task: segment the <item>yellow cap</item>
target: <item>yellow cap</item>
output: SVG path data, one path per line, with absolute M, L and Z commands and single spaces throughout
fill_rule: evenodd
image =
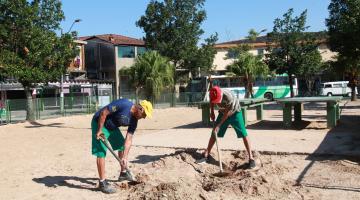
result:
M 140 105 L 143 107 L 147 117 L 151 118 L 152 117 L 153 107 L 151 103 L 152 102 L 146 101 L 148 100 L 144 100 L 140 102 Z

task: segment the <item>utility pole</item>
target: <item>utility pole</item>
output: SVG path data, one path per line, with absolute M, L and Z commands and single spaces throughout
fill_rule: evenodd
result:
M 61 74 L 60 90 L 60 111 L 63 116 L 64 113 L 64 92 L 63 90 L 64 74 Z M 69 29 L 66 33 L 69 33 L 74 25 L 74 24 L 79 22 L 82 20 L 80 19 L 75 19 Z M 61 35 L 63 35 L 62 30 L 61 31 Z

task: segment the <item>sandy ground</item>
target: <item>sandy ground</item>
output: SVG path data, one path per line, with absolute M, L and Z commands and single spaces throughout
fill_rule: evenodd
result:
M 256 122 L 254 111 L 249 111 L 249 124 L 248 129 L 251 136 L 266 134 L 270 137 L 258 137 L 252 141 L 257 145 L 256 159 L 259 167 L 251 171 L 244 169 L 247 161 L 246 154 L 236 148 L 230 148 L 222 153 L 224 166 L 229 175 L 225 177 L 218 177 L 217 154 L 213 150 L 211 163 L 203 165 L 194 164 L 195 159 L 199 158 L 201 150 L 181 147 L 174 148 L 176 143 L 183 143 L 187 136 L 175 137 L 175 141 L 162 147 L 148 147 L 139 143 L 144 140 L 154 144 L 165 131 L 181 130 L 197 134 L 208 129 L 200 124 L 201 110 L 194 108 L 172 108 L 155 110 L 153 119 L 147 119 L 140 122 L 130 154 L 130 167 L 139 180 L 136 184 L 117 181 L 119 167 L 115 159 L 109 155 L 106 162 L 107 177 L 118 189 L 117 194 L 107 195 L 96 190 L 97 176 L 95 159 L 90 153 L 90 116 L 77 116 L 43 120 L 36 123 L 19 123 L 0 127 L 0 175 L 0 199 L 360 199 L 360 154 L 357 154 L 360 140 L 360 129 L 359 124 L 360 102 L 343 103 L 343 111 L 339 126 L 332 130 L 326 129 L 324 105 L 310 104 L 305 106 L 304 117 L 305 123 L 286 132 L 295 136 L 289 137 L 278 136 L 283 131 L 281 127 L 282 111 L 278 105 L 266 105 L 264 122 Z M 291 143 L 302 142 L 302 138 L 314 145 L 320 140 L 320 145 L 309 152 L 292 151 Z M 262 151 L 261 147 L 268 143 L 272 135 L 277 142 L 286 144 L 279 150 L 274 151 L 268 150 Z M 195 142 L 204 147 L 207 141 L 199 137 Z M 318 151 L 325 142 L 331 151 Z M 230 129 L 224 140 L 233 140 L 230 133 L 234 130 Z M 183 147 L 192 147 L 191 142 Z

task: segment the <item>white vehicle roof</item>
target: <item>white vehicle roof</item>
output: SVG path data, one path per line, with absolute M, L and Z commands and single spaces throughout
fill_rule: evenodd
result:
M 343 83 L 347 83 L 350 81 L 335 81 L 333 82 L 323 82 L 320 84 L 330 84 Z

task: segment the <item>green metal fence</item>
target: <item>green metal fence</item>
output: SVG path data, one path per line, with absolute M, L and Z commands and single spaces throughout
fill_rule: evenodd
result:
M 33 107 L 34 115 L 35 119 L 43 119 L 82 114 L 90 114 L 95 112 L 99 108 L 97 97 L 81 96 L 76 97 L 64 97 L 64 108 L 65 109 L 61 110 L 60 103 L 61 98 L 42 98 L 32 99 L 31 103 Z M 13 99 L 11 100 L 6 100 L 5 104 L 6 106 L 0 109 L 0 124 L 9 123 L 13 123 L 26 120 L 26 115 L 27 99 Z
M 60 104 L 61 100 L 60 97 L 54 98 L 42 98 L 32 99 L 32 104 L 34 112 L 34 116 L 36 120 L 41 119 L 45 119 L 66 116 L 86 114 L 92 114 L 102 107 L 99 103 L 100 98 L 96 96 L 77 96 L 75 97 L 64 97 L 64 108 L 62 111 Z M 153 104 L 154 108 L 163 108 L 185 106 L 197 106 L 202 101 L 205 94 L 203 93 L 180 93 L 176 94 L 168 93 L 164 93 L 157 99 L 149 99 Z M 6 100 L 5 105 L 0 110 L 0 124 L 16 123 L 17 122 L 26 120 L 26 113 L 27 99 L 14 99 L 12 100 Z M 148 99 L 143 96 L 136 96 L 134 92 L 120 95 L 120 98 L 126 98 L 135 103 L 137 100 Z M 110 102 L 111 98 L 107 100 Z

